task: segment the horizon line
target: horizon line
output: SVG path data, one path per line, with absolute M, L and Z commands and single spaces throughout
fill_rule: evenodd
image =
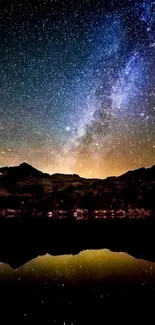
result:
M 18 167 L 25 164 L 26 165 L 27 165 L 33 168 L 42 173 L 47 175 L 52 176 L 57 174 L 58 175 L 75 175 L 81 177 L 79 178 L 92 179 L 100 179 L 102 180 L 113 177 L 118 177 L 123 175 L 129 172 L 130 172 L 142 169 L 149 169 L 155 167 L 155 164 L 154 164 L 149 167 L 147 167 L 145 166 L 133 169 L 125 170 L 127 171 L 123 173 L 118 175 L 114 175 L 108 176 L 104 178 L 100 177 L 101 178 L 97 177 L 85 177 L 78 175 L 80 174 L 74 173 L 66 173 L 56 172 L 51 174 L 47 172 L 43 172 L 42 170 L 38 169 L 32 165 L 28 163 L 25 161 L 24 161 L 18 165 L 1 166 L 0 165 L 0 169 L 5 168 L 9 168 Z

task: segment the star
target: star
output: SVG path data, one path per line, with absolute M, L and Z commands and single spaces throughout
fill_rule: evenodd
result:
M 51 173 L 75 173 L 85 177 L 104 177 L 121 174 L 129 169 L 133 169 L 143 166 L 148 167 L 155 164 L 154 148 L 155 138 L 154 128 L 155 122 L 155 57 L 154 53 L 155 41 L 155 20 L 154 1 L 112 1 L 106 2 L 98 0 L 94 2 L 89 1 L 67 2 L 63 7 L 61 1 L 39 0 L 32 6 L 31 1 L 19 1 L 10 6 L 4 1 L 0 15 L 2 33 L 0 53 L 1 80 L 0 91 L 0 166 L 18 165 L 24 161 L 45 172 Z

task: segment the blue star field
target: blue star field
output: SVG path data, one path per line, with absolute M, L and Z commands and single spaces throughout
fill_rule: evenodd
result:
M 86 177 L 102 177 L 121 174 L 127 170 L 155 164 L 155 1 L 150 0 L 134 1 L 130 0 L 118 1 L 85 0 L 71 1 L 64 0 L 12 1 L 2 1 L 0 19 L 1 38 L 0 55 L 0 165 L 16 165 L 25 161 L 43 171 L 50 173 L 60 172 L 65 173 L 76 173 Z

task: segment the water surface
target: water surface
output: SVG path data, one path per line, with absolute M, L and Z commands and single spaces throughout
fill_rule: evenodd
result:
M 7 319 L 23 321 L 24 318 L 35 321 L 40 320 L 50 319 L 52 324 L 81 324 L 95 317 L 95 324 L 100 324 L 100 320 L 104 321 L 105 314 L 108 308 L 125 305 L 131 308 L 131 304 L 137 307 L 137 301 L 141 306 L 155 301 L 155 263 L 140 259 L 135 258 L 126 253 L 120 252 L 113 252 L 107 249 L 99 250 L 85 250 L 76 255 L 66 255 L 54 256 L 47 254 L 35 258 L 17 268 L 13 268 L 9 265 L 4 263 L 0 263 L 0 287 L 1 291 L 0 300 L 0 315 Z
M 82 282 L 84 279 L 88 281 L 105 281 L 115 277 L 127 281 L 140 281 L 145 278 L 149 281 L 153 281 L 155 276 L 155 263 L 135 258 L 126 253 L 120 252 L 113 252 L 107 249 L 102 249 L 100 250 L 85 250 L 76 255 L 66 255 L 52 256 L 47 254 L 33 259 L 18 268 L 14 269 L 7 264 L 3 263 L 0 263 L 0 278 L 12 276 L 16 278 L 19 276 L 24 278 L 27 277 L 32 278 L 39 277 L 40 279 L 47 278 L 53 281 L 60 282 L 63 278 L 63 282 L 70 282 L 70 280 L 74 280 L 76 282 Z

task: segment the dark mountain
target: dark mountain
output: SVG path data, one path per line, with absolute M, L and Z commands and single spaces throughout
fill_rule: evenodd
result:
M 21 165 L 13 167 L 6 167 L 0 168 L 0 208 L 21 208 L 21 203 L 24 204 L 25 209 L 49 210 L 58 208 L 65 210 L 69 210 L 75 207 L 92 210 L 101 209 L 116 209 L 140 208 L 155 209 L 155 202 L 154 198 L 155 194 L 155 166 L 148 168 L 142 168 L 128 172 L 118 177 L 109 177 L 106 179 L 86 179 L 74 174 L 69 175 L 59 174 L 54 174 L 52 175 L 46 174 L 25 163 L 21 164 Z
M 129 182 L 133 180 L 144 181 L 150 181 L 155 180 L 155 165 L 150 168 L 141 168 L 136 170 L 130 171 L 129 171 L 126 173 L 118 177 L 117 178 L 122 181 L 128 182 L 129 180 Z
M 40 171 L 39 171 L 30 165 L 24 162 L 18 166 L 10 167 L 4 167 L 0 168 L 0 172 L 1 176 L 4 175 L 5 177 L 9 176 L 8 177 L 19 179 L 24 179 L 31 176 L 39 177 L 43 175 L 44 174 Z

